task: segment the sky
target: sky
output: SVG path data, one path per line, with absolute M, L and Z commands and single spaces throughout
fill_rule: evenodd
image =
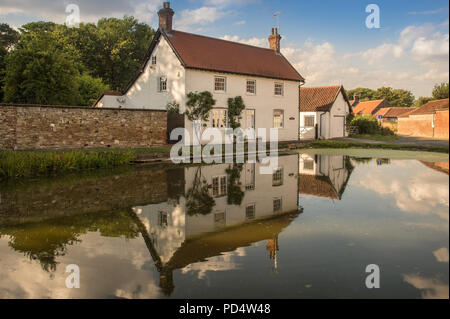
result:
M 306 86 L 321 86 L 342 84 L 347 89 L 366 87 L 374 89 L 385 86 L 410 90 L 417 96 L 430 96 L 435 83 L 449 82 L 449 3 L 445 0 L 377 0 L 323 0 L 317 1 L 291 0 L 287 1 L 263 0 L 171 0 L 171 6 L 175 12 L 174 29 L 226 39 L 268 48 L 267 38 L 272 27 L 279 26 L 282 39 L 282 52 L 306 80 Z M 62 23 L 66 20 L 66 6 L 71 3 L 79 5 L 81 22 L 95 22 L 102 17 L 121 17 L 129 14 L 157 29 L 158 23 L 157 11 L 163 6 L 161 0 L 0 0 L 0 23 L 5 22 L 17 28 L 27 22 L 44 20 Z M 379 5 L 380 27 L 368 29 L 366 19 L 373 12 L 366 12 L 366 7 L 371 4 Z M 278 19 L 272 15 L 277 12 L 281 12 Z

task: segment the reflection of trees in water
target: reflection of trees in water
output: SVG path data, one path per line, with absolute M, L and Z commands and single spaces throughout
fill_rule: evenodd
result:
M 0 227 L 0 235 L 5 235 L 10 237 L 9 246 L 16 251 L 21 252 L 30 259 L 39 261 L 43 270 L 50 272 L 55 272 L 58 263 L 55 258 L 63 256 L 67 253 L 67 247 L 81 242 L 78 236 L 91 232 L 99 232 L 101 236 L 108 237 L 123 237 L 129 239 L 136 238 L 140 234 L 137 227 L 127 213 L 122 211 L 109 212 L 86 214 L 75 216 L 71 216 L 34 223 L 30 223 L 14 226 Z
M 202 175 L 201 171 L 201 167 L 199 166 L 196 171 L 192 187 L 187 191 L 186 196 L 186 210 L 188 215 L 191 216 L 199 214 L 202 215 L 207 215 L 211 213 L 215 205 L 215 200 L 211 196 L 209 192 L 209 188 L 208 184 L 206 180 Z
M 227 201 L 228 205 L 235 205 L 240 206 L 245 195 L 246 194 L 242 191 L 240 183 L 241 173 L 243 169 L 243 164 L 234 164 L 227 169 L 226 168 L 227 180 Z
M 370 163 L 373 159 L 374 158 L 360 157 L 351 157 L 352 160 L 357 163 L 362 164 L 366 164 Z

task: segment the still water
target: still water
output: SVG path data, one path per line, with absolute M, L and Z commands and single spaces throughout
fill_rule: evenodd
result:
M 345 154 L 338 151 L 322 151 L 314 154 L 296 154 L 280 157 L 277 171 L 272 175 L 261 175 L 259 163 L 238 165 L 216 165 L 197 167 L 166 166 L 137 168 L 0 185 L 0 298 L 449 298 L 449 156 L 392 152 L 388 154 Z M 376 264 L 380 270 L 380 289 L 366 288 L 366 265 Z M 80 289 L 66 288 L 66 267 L 72 264 L 78 265 L 80 270 Z

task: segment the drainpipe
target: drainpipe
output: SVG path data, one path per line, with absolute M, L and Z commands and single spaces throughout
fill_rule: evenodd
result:
M 300 99 L 301 91 L 301 87 L 305 85 L 305 82 L 301 82 L 299 85 L 299 91 L 298 89 L 299 95 L 299 110 L 298 115 L 299 113 L 298 125 L 299 123 L 298 132 L 298 138 L 299 142 L 301 140 L 300 127 L 301 116 L 300 107 Z

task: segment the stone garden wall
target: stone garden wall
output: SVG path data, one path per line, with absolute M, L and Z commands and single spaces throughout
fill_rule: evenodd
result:
M 167 116 L 166 111 L 144 110 L 106 109 L 92 108 L 48 106 L 0 104 L 0 150 L 28 150 L 73 149 L 124 148 L 147 148 L 166 144 Z

